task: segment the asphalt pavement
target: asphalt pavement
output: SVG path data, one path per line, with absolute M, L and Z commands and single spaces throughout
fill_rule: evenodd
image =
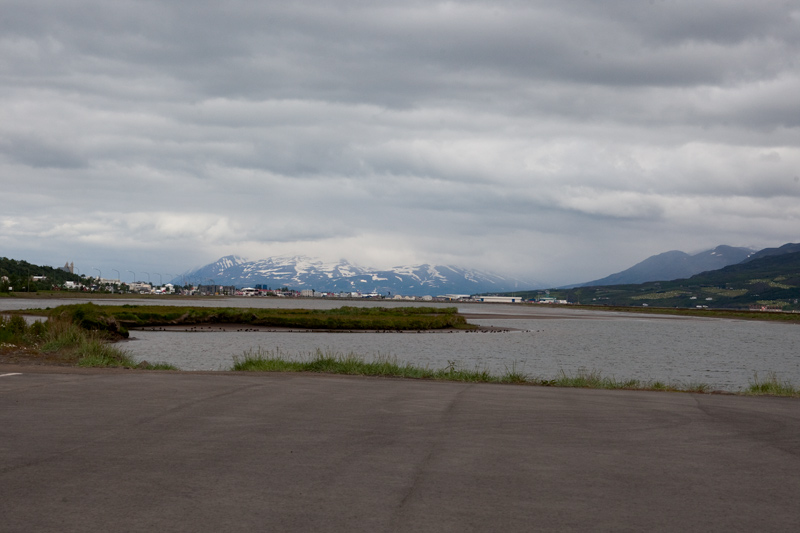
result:
M 372 531 L 800 531 L 800 400 L 678 393 L 609 391 L 296 374 L 109 371 L 0 366 L 0 531 Z

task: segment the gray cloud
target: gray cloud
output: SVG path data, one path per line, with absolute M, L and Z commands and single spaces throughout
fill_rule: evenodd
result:
M 601 277 L 654 253 L 672 249 L 697 250 L 719 244 L 771 246 L 797 240 L 800 149 L 800 54 L 800 7 L 792 2 L 703 1 L 517 2 L 302 2 L 116 2 L 5 1 L 0 22 L 0 173 L 5 203 L 0 216 L 0 254 L 56 265 L 68 259 L 102 268 L 181 271 L 231 252 L 253 258 L 282 253 L 303 253 L 379 266 L 426 261 L 481 267 L 561 283 Z

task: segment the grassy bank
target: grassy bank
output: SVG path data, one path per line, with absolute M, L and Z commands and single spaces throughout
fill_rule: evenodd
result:
M 443 308 L 439 307 L 344 307 L 326 310 L 314 309 L 282 309 L 130 305 L 100 305 L 90 303 L 59 306 L 51 310 L 35 311 L 51 317 L 62 318 L 81 323 L 89 329 L 101 329 L 125 335 L 127 328 L 140 328 L 162 326 L 188 326 L 202 324 L 227 324 L 324 330 L 391 330 L 396 331 L 454 329 L 474 329 L 454 307 Z
M 15 360 L 24 360 L 29 362 L 40 363 L 74 365 L 86 367 L 116 367 L 150 369 L 175 369 L 170 365 L 162 363 L 154 364 L 136 362 L 123 350 L 111 344 L 115 337 L 105 330 L 87 329 L 79 323 L 57 318 L 28 324 L 23 317 L 16 315 L 8 317 L 0 315 L 0 353 L 13 354 Z
M 368 361 L 365 357 L 352 353 L 347 354 L 318 350 L 314 353 L 293 357 L 281 352 L 260 349 L 248 352 L 235 359 L 232 370 L 240 371 L 293 372 L 312 372 L 353 375 L 440 380 L 464 382 L 518 384 L 540 386 L 603 389 L 616 390 L 641 390 L 706 393 L 710 391 L 710 387 L 703 383 L 669 383 L 658 381 L 644 381 L 633 379 L 622 380 L 606 376 L 595 370 L 582 370 L 570 375 L 563 371 L 552 379 L 530 376 L 514 368 L 507 370 L 503 375 L 494 375 L 483 369 L 464 369 L 452 362 L 442 369 L 423 368 L 406 363 L 401 364 L 391 357 L 380 356 Z M 748 394 L 775 394 L 771 392 L 747 391 Z

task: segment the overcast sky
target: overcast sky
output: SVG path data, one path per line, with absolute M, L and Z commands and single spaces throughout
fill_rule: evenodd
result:
M 313 0 L 296 3 L 265 1 L 0 0 L 0 255 L 58 267 L 72 260 L 83 274 L 132 279 L 127 270 L 174 275 L 232 253 L 251 259 L 294 253 L 376 267 L 428 262 L 486 269 L 555 285 L 596 279 L 628 267 L 650 255 L 674 249 L 696 252 L 722 244 L 762 248 L 800 240 L 800 0 L 459 1 L 455 2 Z

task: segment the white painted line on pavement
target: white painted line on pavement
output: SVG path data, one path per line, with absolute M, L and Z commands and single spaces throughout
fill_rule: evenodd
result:
M 10 376 L 23 375 L 20 373 L 7 373 L 5 374 L 0 374 L 0 377 L 6 377 Z

